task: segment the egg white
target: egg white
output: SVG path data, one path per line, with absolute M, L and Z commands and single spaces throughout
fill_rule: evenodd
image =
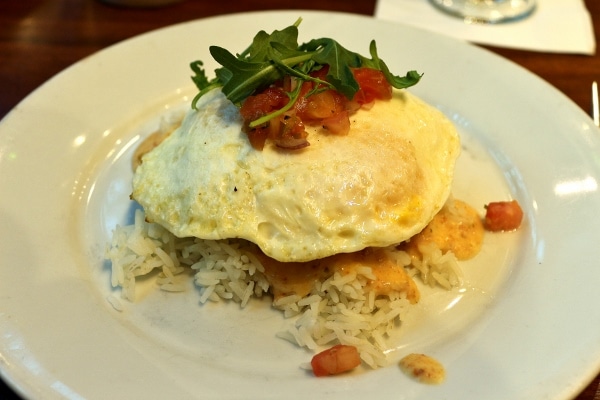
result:
M 180 127 L 160 145 L 146 155 L 134 175 L 132 197 L 142 205 L 149 220 L 159 223 L 180 238 L 189 236 L 207 239 L 243 238 L 257 244 L 265 254 L 280 261 L 308 261 L 343 252 L 353 252 L 372 246 L 387 246 L 406 240 L 422 230 L 444 204 L 450 193 L 455 163 L 460 151 L 459 135 L 453 125 L 442 113 L 406 91 L 395 91 L 392 100 L 376 102 L 368 111 L 363 109 L 352 115 L 350 133 L 346 136 L 331 135 L 321 127 L 308 127 L 310 146 L 301 150 L 282 150 L 268 143 L 261 152 L 252 148 L 242 130 L 242 121 L 237 107 L 227 100 L 219 90 L 214 90 L 200 99 L 197 110 L 190 110 Z

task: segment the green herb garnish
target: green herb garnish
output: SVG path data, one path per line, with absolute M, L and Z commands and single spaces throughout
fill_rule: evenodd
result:
M 255 36 L 251 45 L 243 52 L 235 56 L 226 49 L 213 45 L 209 49 L 212 56 L 222 67 L 215 70 L 215 78 L 208 80 L 202 61 L 191 62 L 190 66 L 195 75 L 191 77 L 200 91 L 191 102 L 194 109 L 200 97 L 214 88 L 222 87 L 222 91 L 228 99 L 238 106 L 248 97 L 288 75 L 295 77 L 299 81 L 314 81 L 320 83 L 326 89 L 335 89 L 346 97 L 351 100 L 359 89 L 359 85 L 353 75 L 352 68 L 366 67 L 376 69 L 382 72 L 389 83 L 398 90 L 417 84 L 422 75 L 415 71 L 410 71 L 404 76 L 393 75 L 387 66 L 378 56 L 375 40 L 371 41 L 369 48 L 371 59 L 346 49 L 333 39 L 327 38 L 315 39 L 298 46 L 298 27 L 301 22 L 301 17 L 292 25 L 282 30 L 275 30 L 271 35 L 262 30 Z M 311 77 L 310 73 L 320 69 L 326 65 L 330 67 L 324 81 Z M 284 111 L 279 110 L 251 123 L 256 127 Z M 299 89 L 288 93 L 290 100 L 284 110 L 289 109 L 295 102 L 299 94 Z

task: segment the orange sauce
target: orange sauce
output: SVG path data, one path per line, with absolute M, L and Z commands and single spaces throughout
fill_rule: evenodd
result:
M 296 294 L 303 297 L 309 294 L 316 280 L 324 280 L 338 272 L 343 275 L 354 272 L 361 267 L 370 267 L 375 278 L 368 282 L 366 289 L 375 291 L 376 295 L 388 294 L 392 291 L 397 291 L 401 293 L 406 293 L 407 298 L 414 304 L 419 300 L 419 292 L 415 283 L 402 266 L 397 265 L 390 257 L 384 249 L 368 248 L 361 251 L 350 253 L 343 253 L 317 260 L 306 262 L 294 262 L 287 263 L 278 261 L 261 254 L 257 255 L 265 269 L 265 275 L 270 284 L 275 299 L 289 295 Z
M 478 254 L 482 246 L 484 234 L 484 226 L 482 220 L 477 211 L 463 201 L 457 200 L 450 200 L 425 228 L 418 234 L 402 245 L 401 248 L 413 256 L 420 256 L 419 245 L 433 242 L 444 253 L 452 251 L 459 260 L 466 260 L 471 258 Z

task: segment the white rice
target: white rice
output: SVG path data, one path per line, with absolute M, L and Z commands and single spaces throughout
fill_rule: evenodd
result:
M 252 251 L 256 246 L 244 240 L 223 240 L 215 241 L 192 238 L 177 238 L 159 225 L 145 221 L 143 211 L 136 210 L 134 225 L 117 226 L 106 255 L 112 261 L 112 286 L 122 288 L 122 297 L 134 302 L 136 277 L 158 271 L 156 281 L 161 290 L 184 291 L 186 274 L 180 274 L 187 269 L 194 270 L 194 282 L 200 289 L 200 302 L 217 301 L 235 301 L 243 307 L 253 298 L 259 298 L 269 293 L 269 284 L 264 274 L 264 268 Z M 291 320 L 288 331 L 276 333 L 278 337 L 315 351 L 339 343 L 357 346 L 363 363 L 373 368 L 387 365 L 385 353 L 388 348 L 386 341 L 391 331 L 400 324 L 411 304 L 401 292 L 377 297 L 373 291 L 365 290 L 365 286 L 375 278 L 370 267 L 361 267 L 348 274 L 337 273 L 322 282 L 316 282 L 310 294 L 302 298 L 296 294 L 275 300 L 273 306 L 283 311 L 285 317 Z M 435 245 L 428 245 L 418 249 L 425 255 L 422 260 L 412 259 L 406 252 L 389 249 L 397 264 L 406 268 L 410 275 L 429 285 L 450 289 L 460 284 L 462 277 L 455 256 L 450 253 L 443 254 Z

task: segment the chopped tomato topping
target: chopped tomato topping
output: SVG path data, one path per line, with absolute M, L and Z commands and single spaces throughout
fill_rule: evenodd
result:
M 362 107 L 368 109 L 375 100 L 384 100 L 392 98 L 392 88 L 381 71 L 368 68 L 357 68 L 352 71 L 359 85 L 359 89 L 353 99 L 348 99 L 340 93 L 331 89 L 327 89 L 322 85 L 308 81 L 303 81 L 298 100 L 285 114 L 271 119 L 264 124 L 254 127 L 250 127 L 250 123 L 285 106 L 290 101 L 286 92 L 292 91 L 293 79 L 286 78 L 255 95 L 248 97 L 243 103 L 240 110 L 244 123 L 244 130 L 248 135 L 251 145 L 255 148 L 261 150 L 269 139 L 278 147 L 289 149 L 299 149 L 309 145 L 304 125 L 319 125 L 328 130 L 331 134 L 344 135 L 349 134 L 350 126 L 350 115 Z M 310 74 L 314 77 L 324 81 L 328 71 L 328 66 Z
M 360 104 L 365 104 L 373 102 L 375 100 L 384 100 L 391 99 L 392 95 L 392 87 L 386 80 L 384 75 L 381 71 L 369 68 L 358 68 L 353 70 L 353 74 L 360 87 L 359 91 L 355 94 L 354 99 L 356 101 Z
M 496 232 L 497 231 L 508 231 L 517 229 L 520 225 L 523 217 L 523 212 L 519 204 L 515 199 L 511 201 L 491 202 L 485 206 L 486 212 L 484 223 L 487 230 Z
M 339 135 L 345 135 L 349 133 L 350 129 L 350 120 L 348 111 L 341 111 L 330 116 L 322 120 L 322 126 L 330 132 Z
M 307 137 L 302 120 L 293 113 L 287 113 L 272 119 L 266 123 L 255 127 L 250 127 L 250 123 L 272 112 L 280 109 L 286 105 L 288 101 L 288 96 L 281 88 L 275 87 L 271 87 L 256 95 L 250 96 L 245 100 L 240 109 L 240 113 L 244 121 L 244 130 L 247 134 L 251 145 L 255 148 L 261 150 L 268 139 L 272 140 L 278 147 L 293 149 L 298 149 L 308 145 L 306 138 Z
M 280 109 L 287 103 L 288 99 L 287 95 L 281 88 L 269 87 L 260 93 L 249 97 L 245 100 L 240 109 L 240 113 L 245 122 L 249 123 L 273 111 Z
M 258 150 L 262 150 L 265 144 L 268 137 L 268 130 L 263 128 L 258 128 L 247 131 L 248 138 L 250 143 L 252 147 Z
M 336 345 L 329 349 L 317 354 L 312 358 L 311 363 L 314 375 L 318 377 L 338 374 L 352 370 L 361 363 L 359 354 L 356 347 L 347 345 Z
M 344 99 L 342 95 L 335 91 L 331 90 L 327 90 L 312 95 L 306 99 L 301 110 L 298 111 L 304 120 L 319 120 L 330 117 L 335 114 L 344 110 Z
M 266 115 L 283 107 L 287 102 L 287 95 L 282 89 L 273 87 L 267 89 L 256 95 L 250 96 L 245 100 L 240 109 L 240 113 L 244 121 L 244 130 L 247 134 L 250 142 L 253 147 L 259 150 L 263 148 L 266 141 L 269 136 L 272 129 L 266 124 L 253 128 L 249 126 L 250 123 Z
M 268 138 L 269 137 L 278 147 L 290 149 L 299 149 L 310 145 L 306 139 L 307 135 L 302 121 L 294 112 L 290 112 L 283 115 L 270 121 Z

